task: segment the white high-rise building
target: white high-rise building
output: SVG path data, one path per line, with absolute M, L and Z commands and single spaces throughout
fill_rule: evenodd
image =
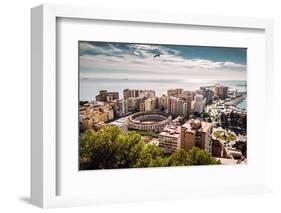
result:
M 133 111 L 133 110 L 137 109 L 137 98 L 136 98 L 131 97 L 127 98 L 128 109 L 129 111 Z
M 127 100 L 118 100 L 117 104 L 119 109 L 119 115 L 123 115 L 127 113 L 128 113 L 128 105 Z
M 194 111 L 200 113 L 202 113 L 204 109 L 204 100 L 202 95 L 197 94 L 194 98 Z
M 156 99 L 154 98 L 150 98 L 146 99 L 144 103 L 145 107 L 145 111 L 151 111 L 155 109 L 156 101 Z
M 155 90 L 141 90 L 140 93 L 140 97 L 149 98 L 153 98 L 157 95 L 156 94 Z
M 168 97 L 166 95 L 162 95 L 159 100 L 159 106 L 160 110 L 167 110 L 168 106 Z

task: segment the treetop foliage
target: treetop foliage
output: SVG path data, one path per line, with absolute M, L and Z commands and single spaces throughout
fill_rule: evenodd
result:
M 179 149 L 170 155 L 165 154 L 163 149 L 155 145 L 145 144 L 140 134 L 130 130 L 128 133 L 123 133 L 119 127 L 112 125 L 106 125 L 100 131 L 88 130 L 80 134 L 80 145 L 79 149 L 80 153 L 80 169 L 84 170 L 91 169 L 105 169 L 128 168 L 160 167 L 173 166 L 207 165 L 212 164 L 220 164 L 206 152 L 195 147 L 189 151 L 185 151 L 184 149 Z

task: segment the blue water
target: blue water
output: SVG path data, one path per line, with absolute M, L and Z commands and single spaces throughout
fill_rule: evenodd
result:
M 95 96 L 99 93 L 99 90 L 105 89 L 109 91 L 114 91 L 119 92 L 119 97 L 123 99 L 123 89 L 151 89 L 156 91 L 156 95 L 160 96 L 163 94 L 167 94 L 168 89 L 182 88 L 185 90 L 194 91 L 200 88 L 200 86 L 210 86 L 214 85 L 218 83 L 222 85 L 227 86 L 232 90 L 236 90 L 236 89 L 240 92 L 246 92 L 246 86 L 238 86 L 241 85 L 245 85 L 247 81 L 212 81 L 206 82 L 208 81 L 196 82 L 190 82 L 183 80 L 141 80 L 119 79 L 88 79 L 80 78 L 80 100 L 85 100 L 90 101 L 95 100 Z M 246 100 L 245 103 L 240 102 L 242 108 L 244 103 L 246 108 Z
M 247 108 L 247 99 L 244 99 L 238 104 L 237 105 L 238 108 L 246 110 Z

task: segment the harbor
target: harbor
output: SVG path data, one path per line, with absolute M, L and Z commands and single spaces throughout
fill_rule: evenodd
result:
M 239 105 L 239 103 L 243 102 L 247 97 L 247 95 L 245 94 L 242 95 L 237 97 L 231 100 L 224 103 L 225 106 L 227 107 L 231 106 L 235 106 Z

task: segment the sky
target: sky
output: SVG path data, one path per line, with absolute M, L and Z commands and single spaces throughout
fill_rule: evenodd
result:
M 126 43 L 95 42 L 79 41 L 79 57 L 80 79 L 110 79 L 147 80 L 155 79 L 160 80 L 185 80 L 188 82 L 215 80 L 246 80 L 247 77 L 246 72 L 247 68 L 246 63 L 247 50 L 243 48 L 213 47 L 188 46 L 176 45 L 140 44 Z M 157 58 L 153 56 L 160 54 Z

